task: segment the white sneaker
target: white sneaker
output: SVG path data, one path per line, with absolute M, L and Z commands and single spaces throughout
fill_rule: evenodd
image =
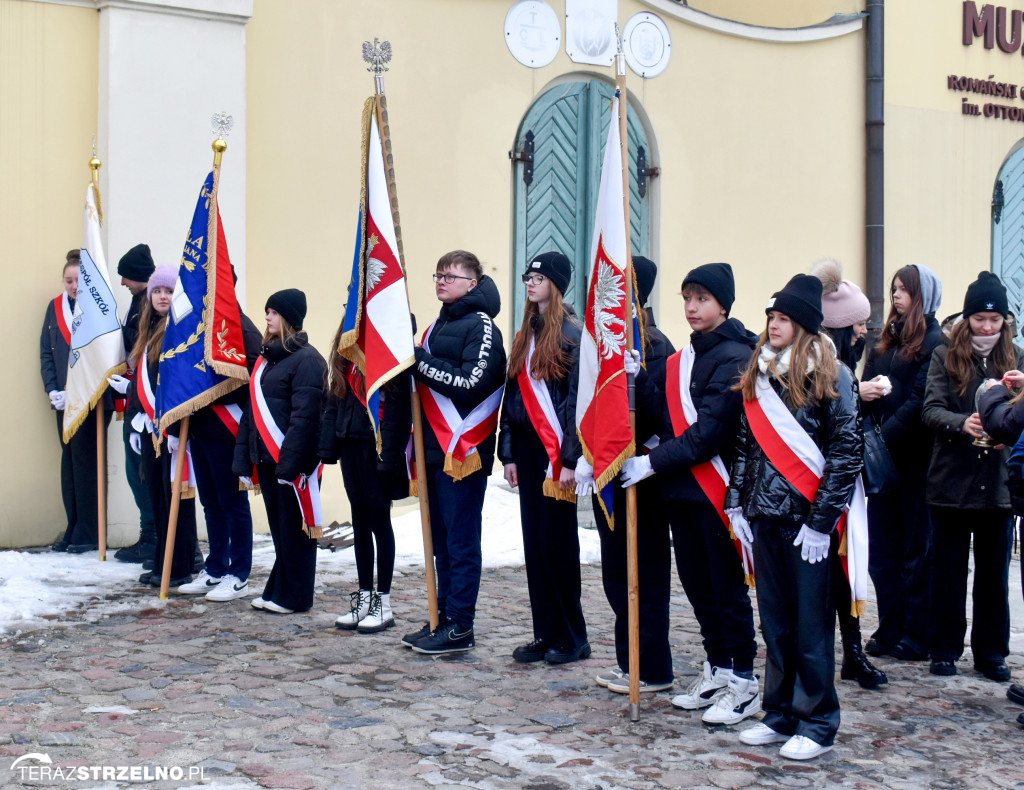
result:
M 703 672 L 691 684 L 685 693 L 672 698 L 671 702 L 676 707 L 688 710 L 694 710 L 706 707 L 712 704 L 714 696 L 727 686 L 733 670 L 727 668 L 713 667 L 706 660 L 703 665 Z
M 806 760 L 811 759 L 831 750 L 833 746 L 823 746 L 804 736 L 798 735 L 794 735 L 786 741 L 786 742 L 780 750 L 780 756 L 786 759 L 795 760 Z
M 374 592 L 371 597 L 369 609 L 367 616 L 359 622 L 357 629 L 360 633 L 372 633 L 382 631 L 395 625 L 395 621 L 390 604 L 390 594 L 381 594 Z
M 373 593 L 368 590 L 359 590 L 350 594 L 350 611 L 338 617 L 335 622 L 336 627 L 342 629 L 351 630 L 356 629 L 360 622 L 368 615 L 370 608 L 370 603 Z
M 247 581 L 243 581 L 231 574 L 227 574 L 222 578 L 220 583 L 205 596 L 206 600 L 217 602 L 224 602 L 244 597 L 249 593 Z
M 263 610 L 266 602 L 261 596 L 260 596 L 250 601 L 250 603 L 253 608 L 259 610 Z
M 193 581 L 181 585 L 176 588 L 177 594 L 206 594 L 218 586 L 221 581 L 221 577 L 214 577 L 209 575 L 204 568 Z
M 728 685 L 715 696 L 713 704 L 702 716 L 702 721 L 706 724 L 719 724 L 730 725 L 735 724 L 759 712 L 761 707 L 758 683 L 757 678 L 747 679 L 731 674 Z
M 294 610 L 289 609 L 269 600 L 264 599 L 262 609 L 266 611 L 278 614 L 290 614 L 294 613 Z
M 622 677 L 607 684 L 607 689 L 615 693 L 626 694 L 630 693 L 630 679 L 628 673 L 622 673 Z M 675 682 L 671 681 L 662 683 L 650 683 L 640 680 L 639 683 L 639 693 L 664 691 L 672 688 Z
M 619 681 L 628 675 L 616 666 L 597 675 L 595 678 L 596 683 L 600 686 L 607 688 L 610 683 Z
M 743 743 L 749 745 L 764 745 L 786 741 L 790 740 L 789 736 L 784 735 L 772 729 L 767 725 L 762 722 L 755 725 L 741 732 L 738 739 Z

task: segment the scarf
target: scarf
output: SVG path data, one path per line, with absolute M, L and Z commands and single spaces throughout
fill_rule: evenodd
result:
M 1001 338 L 1001 333 L 993 335 L 985 336 L 971 334 L 971 343 L 974 350 L 983 357 L 987 358 L 995 347 Z

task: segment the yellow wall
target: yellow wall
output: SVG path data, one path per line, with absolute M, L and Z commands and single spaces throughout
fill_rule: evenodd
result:
M 774 27 L 803 27 L 823 22 L 835 15 L 855 13 L 863 10 L 864 0 L 755 0 L 688 0 L 689 7 L 723 18 L 755 25 Z
M 55 420 L 40 379 L 39 336 L 46 304 L 62 291 L 61 272 L 67 250 L 80 245 L 83 200 L 89 177 L 88 163 L 97 117 L 98 50 L 98 14 L 95 10 L 15 0 L 0 0 L 0 159 L 3 175 L 0 191 L 0 236 L 4 241 L 4 290 L 18 317 L 17 343 L 5 343 L 0 360 L 7 384 L 0 389 L 0 433 L 6 457 L 0 468 L 0 547 L 51 543 L 65 526 L 59 481 L 59 445 Z
M 968 48 L 961 44 L 962 3 L 942 4 L 939 11 L 926 4 L 891 3 L 886 5 L 886 268 L 888 276 L 905 264 L 918 261 L 934 269 L 942 280 L 944 295 L 939 318 L 960 311 L 967 285 L 991 264 L 990 218 L 992 194 L 998 171 L 1013 147 L 1024 135 L 1024 123 L 961 115 L 961 97 L 982 105 L 991 98 L 947 89 L 947 76 L 954 75 L 1024 84 L 1024 57 L 984 48 L 980 39 Z M 994 98 L 990 101 L 1024 108 L 1024 101 Z

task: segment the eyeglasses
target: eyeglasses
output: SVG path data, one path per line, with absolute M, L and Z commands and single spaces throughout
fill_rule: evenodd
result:
M 543 283 L 546 278 L 543 274 L 538 274 L 524 273 L 521 277 L 523 284 L 538 286 Z
M 454 283 L 456 279 L 472 280 L 475 278 L 456 275 L 448 273 L 436 273 L 432 275 L 433 282 L 437 283 L 442 281 L 449 285 Z

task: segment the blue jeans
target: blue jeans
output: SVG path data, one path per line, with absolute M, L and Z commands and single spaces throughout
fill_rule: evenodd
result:
M 482 563 L 481 542 L 482 510 L 487 481 L 485 470 L 478 471 L 459 481 L 454 480 L 444 472 L 442 465 L 427 465 L 427 478 L 430 483 L 429 498 L 434 558 L 437 575 L 439 614 L 444 614 L 462 630 L 472 628 L 480 583 Z
M 190 440 L 198 494 L 205 513 L 210 551 L 206 563 L 207 573 L 215 578 L 230 574 L 244 582 L 250 574 L 252 561 L 253 527 L 247 492 L 238 490 L 239 479 L 231 472 L 234 442 L 195 435 Z
M 125 454 L 125 467 L 126 477 L 134 499 L 140 513 L 140 534 L 139 541 L 151 545 L 155 545 L 157 541 L 154 512 L 151 497 L 146 484 L 140 476 L 140 456 L 131 448 L 129 439 L 131 431 L 130 420 L 124 420 L 123 425 L 123 438 Z M 143 439 L 148 440 L 148 436 L 144 434 Z

